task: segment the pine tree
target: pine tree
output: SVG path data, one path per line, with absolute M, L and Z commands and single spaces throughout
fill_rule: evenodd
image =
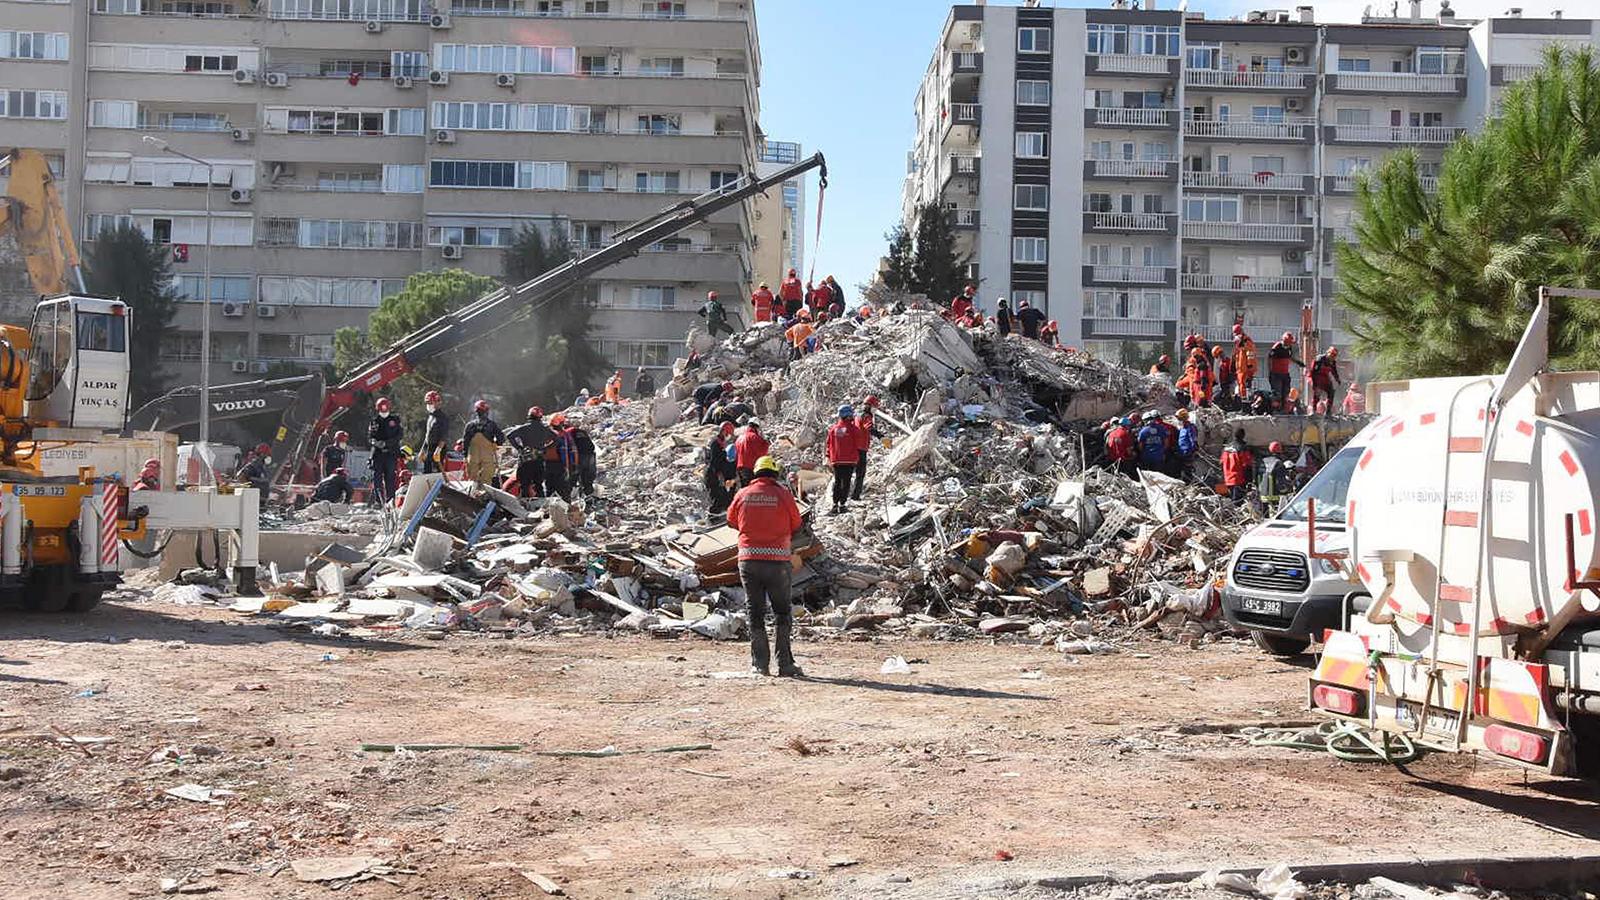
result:
M 589 386 L 606 373 L 608 365 L 590 337 L 592 310 L 582 286 L 545 301 L 521 320 L 508 327 L 499 345 L 505 349 L 509 364 L 519 372 L 518 387 L 509 394 L 520 408 L 536 404 L 547 405 L 570 400 L 583 386 Z M 548 238 L 531 224 L 521 229 L 502 260 L 504 279 L 509 285 L 520 285 L 572 259 L 576 255 L 565 230 L 557 230 Z
M 121 299 L 131 308 L 132 326 L 129 337 L 130 373 L 130 408 L 136 408 L 165 390 L 166 377 L 160 364 L 162 337 L 168 330 L 175 314 L 177 301 L 167 247 L 153 243 L 137 228 L 127 224 L 103 231 L 89 246 L 89 251 L 84 260 L 84 278 L 90 294 Z
M 889 244 L 882 280 L 885 287 L 894 292 L 906 292 L 913 281 L 913 249 L 912 235 L 905 225 L 901 224 L 896 226 L 884 235 Z
M 916 293 L 922 293 L 935 303 L 945 302 L 962 290 L 966 282 L 964 274 L 965 262 L 957 253 L 955 247 L 955 236 L 949 213 L 936 203 L 929 203 L 919 208 L 917 215 L 914 256 L 912 260 L 910 289 Z

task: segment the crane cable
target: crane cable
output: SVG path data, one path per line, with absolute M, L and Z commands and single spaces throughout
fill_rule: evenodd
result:
M 816 262 L 820 245 L 820 238 L 823 219 L 825 193 L 827 185 L 827 179 L 825 175 L 819 177 L 819 184 L 815 233 L 813 244 L 811 249 L 812 259 L 807 278 L 809 284 L 813 282 Z

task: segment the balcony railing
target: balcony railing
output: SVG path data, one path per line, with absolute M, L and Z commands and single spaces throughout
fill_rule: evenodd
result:
M 1283 243 L 1310 243 L 1309 225 L 1295 224 L 1282 224 L 1184 221 L 1182 231 L 1185 239 Z
M 1349 226 L 1336 226 L 1328 229 L 1330 240 L 1334 242 L 1342 241 L 1346 243 L 1358 243 L 1359 239 L 1354 228 Z
M 1404 126 L 1382 125 L 1352 125 L 1336 124 L 1332 126 L 1332 139 L 1336 141 L 1350 141 L 1392 144 L 1450 144 L 1465 133 L 1465 129 L 1453 126 Z
M 457 4 L 449 11 L 455 16 L 511 17 L 520 18 L 603 18 L 647 20 L 696 21 L 738 21 L 750 19 L 749 13 L 690 13 L 669 7 L 641 10 L 639 4 L 611 3 L 612 9 L 605 11 L 586 11 L 579 3 L 573 2 L 555 10 L 530 10 L 521 2 L 506 8 L 465 8 Z
M 1309 175 L 1266 172 L 1197 172 L 1187 171 L 1182 174 L 1184 187 L 1208 189 L 1261 189 L 1303 191 Z
M 1100 230 L 1135 232 L 1166 232 L 1175 214 L 1169 213 L 1131 213 L 1109 212 L 1091 212 L 1086 214 L 1091 229 Z
M 979 156 L 968 154 L 952 154 L 950 158 L 950 171 L 952 175 L 977 175 L 979 170 Z
M 1154 178 L 1165 178 L 1171 173 L 1172 160 L 1133 160 L 1111 159 L 1092 159 L 1087 161 L 1092 165 L 1092 175 L 1097 177 Z
M 978 125 L 981 115 L 981 104 L 971 103 L 953 103 L 950 109 L 950 123 L 956 125 Z
M 1162 266 L 1130 265 L 1115 265 L 1097 264 L 1091 266 L 1091 279 L 1095 282 L 1141 284 L 1165 284 L 1173 268 Z
M 1305 90 L 1308 86 L 1309 80 L 1314 73 L 1308 67 L 1278 70 L 1234 70 L 1212 69 L 1188 69 L 1185 74 L 1186 82 L 1190 87 L 1207 88 L 1242 88 L 1265 89 Z
M 1166 327 L 1175 320 L 1158 320 L 1139 318 L 1090 318 L 1083 321 L 1085 333 L 1101 335 L 1147 337 L 1160 337 L 1165 335 Z
M 950 210 L 952 226 L 958 228 L 977 228 L 979 224 L 979 210 L 974 208 L 956 208 Z
M 1419 182 L 1424 192 L 1429 193 L 1436 193 L 1438 189 L 1438 176 L 1419 176 Z
M 1090 54 L 1090 58 L 1096 60 L 1096 70 L 1104 72 L 1121 72 L 1139 74 L 1168 74 L 1170 57 L 1150 55 L 1114 54 Z
M 1301 326 L 1298 322 L 1276 325 L 1250 324 L 1244 325 L 1244 331 L 1258 344 L 1269 344 L 1276 341 L 1285 331 L 1298 331 Z M 1225 325 L 1187 325 L 1182 327 L 1186 333 L 1192 331 L 1198 334 L 1209 343 L 1230 343 L 1233 338 L 1232 324 Z
M 982 72 L 983 56 L 982 52 L 968 51 L 953 53 L 953 70 L 959 74 L 973 74 Z
M 1507 85 L 1529 79 L 1543 67 L 1539 64 L 1504 64 L 1500 66 L 1503 83 Z
M 1287 117 L 1281 120 L 1227 119 L 1205 119 L 1187 118 L 1184 123 L 1185 136 L 1195 138 L 1223 138 L 1297 141 L 1305 139 L 1316 120 L 1310 117 Z
M 1335 72 L 1332 89 L 1338 91 L 1360 91 L 1390 93 L 1424 93 L 1447 94 L 1459 93 L 1465 86 L 1465 75 L 1373 72 Z
M 1305 293 L 1310 291 L 1312 286 L 1312 276 L 1257 276 L 1202 273 L 1183 273 L 1181 284 L 1184 289 L 1207 291 L 1257 293 Z
M 1176 110 L 1157 108 L 1094 108 L 1089 110 L 1092 125 L 1110 127 L 1161 127 L 1170 126 L 1175 120 Z

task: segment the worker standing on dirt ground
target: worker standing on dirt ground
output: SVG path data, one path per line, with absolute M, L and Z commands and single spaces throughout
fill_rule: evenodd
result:
M 720 301 L 716 290 L 707 292 L 707 299 L 698 312 L 701 317 L 706 319 L 707 332 L 715 340 L 720 332 L 725 332 L 729 335 L 736 333 L 727 320 L 726 311 Z
M 427 413 L 422 448 L 422 473 L 427 474 L 441 472 L 449 426 L 449 416 L 441 409 L 442 399 L 440 392 L 436 390 L 429 390 L 424 397 Z
M 1220 461 L 1223 479 L 1223 485 L 1229 498 L 1237 503 L 1244 502 L 1254 466 L 1254 458 L 1245 441 L 1245 431 L 1241 428 L 1235 430 L 1232 441 L 1224 447 L 1220 455 Z
M 729 452 L 735 429 L 733 422 L 724 422 L 706 445 L 704 481 L 709 498 L 709 514 L 714 517 L 725 512 L 732 498 L 732 486 L 736 484 L 737 474 L 735 463 Z
M 1107 457 L 1120 473 L 1130 477 L 1136 477 L 1137 465 L 1137 451 L 1131 418 L 1123 417 L 1108 432 L 1105 439 Z
M 753 323 L 765 323 L 773 320 L 774 304 L 774 296 L 766 282 L 761 282 L 757 290 L 751 293 L 751 300 L 753 311 Z
M 1199 449 L 1199 441 L 1198 428 L 1191 418 L 1189 410 L 1180 408 L 1176 414 L 1178 421 L 1177 458 L 1178 462 L 1177 471 L 1180 478 L 1186 482 L 1192 481 L 1194 465 Z
M 782 304 L 782 315 L 786 318 L 794 318 L 804 304 L 804 289 L 795 269 L 790 267 L 785 278 L 780 284 L 779 298 Z
M 1226 410 L 1234 408 L 1233 383 L 1233 363 L 1232 358 L 1224 354 L 1222 346 L 1218 345 L 1213 347 L 1211 351 L 1215 374 L 1215 381 L 1214 396 L 1218 405 Z
M 399 417 L 392 412 L 392 406 L 388 398 L 380 398 L 374 403 L 375 415 L 368 428 L 368 438 L 372 453 L 371 466 L 373 473 L 373 501 L 380 506 L 384 505 L 395 496 L 398 488 L 398 470 L 400 450 L 404 431 Z
M 875 411 L 880 407 L 880 399 L 875 395 L 870 395 L 865 398 L 862 411 L 856 419 L 856 423 L 861 432 L 861 442 L 850 499 L 860 501 L 866 478 L 868 455 L 873 438 L 882 438 L 882 432 L 877 429 L 875 422 Z
M 751 636 L 751 672 L 763 676 L 770 674 L 766 614 L 770 605 L 775 621 L 775 637 L 778 674 L 782 677 L 803 677 L 804 673 L 794 660 L 791 645 L 792 621 L 791 584 L 792 575 L 791 546 L 793 535 L 802 528 L 802 520 L 792 493 L 780 480 L 780 468 L 772 457 L 764 456 L 754 464 L 756 478 L 736 494 L 728 510 L 728 524 L 738 531 L 738 566 L 741 583 L 746 592 Z
M 1257 373 L 1258 362 L 1256 345 L 1252 338 L 1245 332 L 1241 323 L 1237 322 L 1232 327 L 1234 338 L 1234 364 L 1233 368 L 1236 385 L 1236 394 L 1241 401 L 1249 400 L 1253 381 Z
M 490 405 L 487 400 L 481 399 L 474 403 L 474 415 L 466 424 L 462 437 L 467 453 L 466 478 L 479 484 L 496 485 L 497 467 L 496 457 L 498 448 L 505 441 L 505 436 L 499 425 L 490 417 Z
M 549 424 L 552 434 L 552 439 L 546 450 L 544 468 L 546 497 L 557 496 L 564 501 L 571 501 L 570 480 L 577 467 L 577 454 L 573 441 L 566 427 L 567 419 L 564 413 L 558 413 L 550 417 Z
M 656 388 L 654 377 L 642 366 L 637 369 L 634 386 L 636 396 L 640 398 L 649 398 L 654 395 Z
M 741 487 L 747 486 L 754 479 L 754 465 L 759 459 L 768 455 L 770 451 L 770 444 L 760 430 L 761 424 L 758 419 L 750 418 L 735 442 L 735 460 L 738 482 Z
M 347 431 L 341 430 L 335 433 L 333 441 L 322 451 L 322 474 L 324 478 L 337 469 L 344 467 L 347 459 L 349 436 Z
M 595 483 L 598 471 L 597 450 L 591 434 L 583 426 L 581 421 L 574 420 L 566 432 L 572 441 L 576 455 L 577 466 L 576 471 L 578 490 L 581 496 L 590 497 L 595 495 Z
M 731 396 L 734 387 L 731 382 L 725 381 L 720 383 L 708 382 L 697 386 L 691 395 L 696 407 L 696 421 L 704 425 L 707 420 L 707 415 L 713 404 L 725 395 Z
M 542 496 L 544 479 L 545 453 L 555 436 L 544 420 L 544 411 L 538 405 L 528 408 L 526 422 L 507 430 L 505 440 L 518 452 L 518 462 L 515 475 L 521 499 Z
M 1272 345 L 1268 352 L 1269 382 L 1277 407 L 1284 412 L 1290 389 L 1290 363 L 1298 365 L 1303 369 L 1306 365 L 1294 354 L 1295 339 L 1293 333 L 1286 331 L 1280 340 Z
M 853 408 L 849 404 L 838 407 L 838 420 L 828 429 L 826 444 L 828 462 L 833 469 L 832 512 L 836 514 L 845 512 L 858 460 L 864 453 L 865 437 L 855 420 Z
M 320 480 L 315 487 L 311 496 L 311 502 L 326 501 L 340 503 L 349 503 L 353 495 L 353 487 L 348 478 L 348 470 L 343 467 L 339 467 Z
M 1033 307 L 1030 300 L 1025 299 L 1019 302 L 1016 316 L 1022 336 L 1027 339 L 1038 340 L 1041 333 L 1041 329 L 1047 318 L 1046 314 L 1041 310 Z
M 1329 410 L 1333 407 L 1335 396 L 1334 392 L 1340 380 L 1338 373 L 1338 352 L 1336 347 L 1330 347 L 1314 359 L 1309 373 L 1312 393 L 1312 404 L 1315 409 L 1319 400 L 1325 399 Z
M 1002 296 L 997 298 L 994 319 L 999 335 L 1004 338 L 1010 335 L 1013 329 L 1013 318 L 1007 297 Z
M 145 490 L 160 491 L 160 464 L 158 459 L 150 458 L 145 461 L 138 477 L 133 483 L 130 491 L 141 491 Z

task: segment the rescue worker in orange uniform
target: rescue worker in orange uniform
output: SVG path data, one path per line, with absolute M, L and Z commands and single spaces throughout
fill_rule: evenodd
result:
M 751 298 L 753 309 L 754 321 L 758 323 L 770 322 L 773 318 L 774 297 L 766 282 L 762 282 L 756 291 L 752 293 Z
M 607 402 L 615 403 L 620 401 L 621 397 L 622 383 L 623 377 L 622 370 L 618 369 L 605 385 L 604 392 L 604 397 Z
M 802 520 L 792 493 L 779 479 L 779 466 L 771 456 L 763 456 L 754 463 L 754 480 L 735 495 L 727 513 L 727 523 L 738 531 L 738 566 L 741 583 L 746 591 L 751 635 L 751 672 L 760 675 L 770 675 L 766 612 L 770 605 L 775 619 L 775 638 L 778 672 L 781 677 L 803 677 L 803 671 L 794 661 L 791 645 L 792 622 L 791 585 L 791 543 L 793 535 L 802 528 Z
M 1171 367 L 1171 360 L 1170 355 L 1162 354 L 1156 363 L 1152 364 L 1148 373 L 1150 375 L 1169 374 Z
M 1191 404 L 1195 406 L 1210 406 L 1214 384 L 1214 378 L 1208 357 L 1202 348 L 1194 347 L 1185 366 L 1184 376 L 1175 384 L 1179 388 L 1187 388 Z
M 1234 363 L 1233 358 L 1225 354 L 1221 345 L 1217 345 L 1212 348 L 1215 377 L 1214 395 L 1218 401 L 1218 405 L 1231 408 L 1234 388 Z
M 1241 400 L 1248 399 L 1251 386 L 1258 370 L 1257 348 L 1255 342 L 1244 330 L 1241 324 L 1237 323 L 1233 326 L 1234 342 L 1234 375 L 1237 388 L 1236 393 Z

